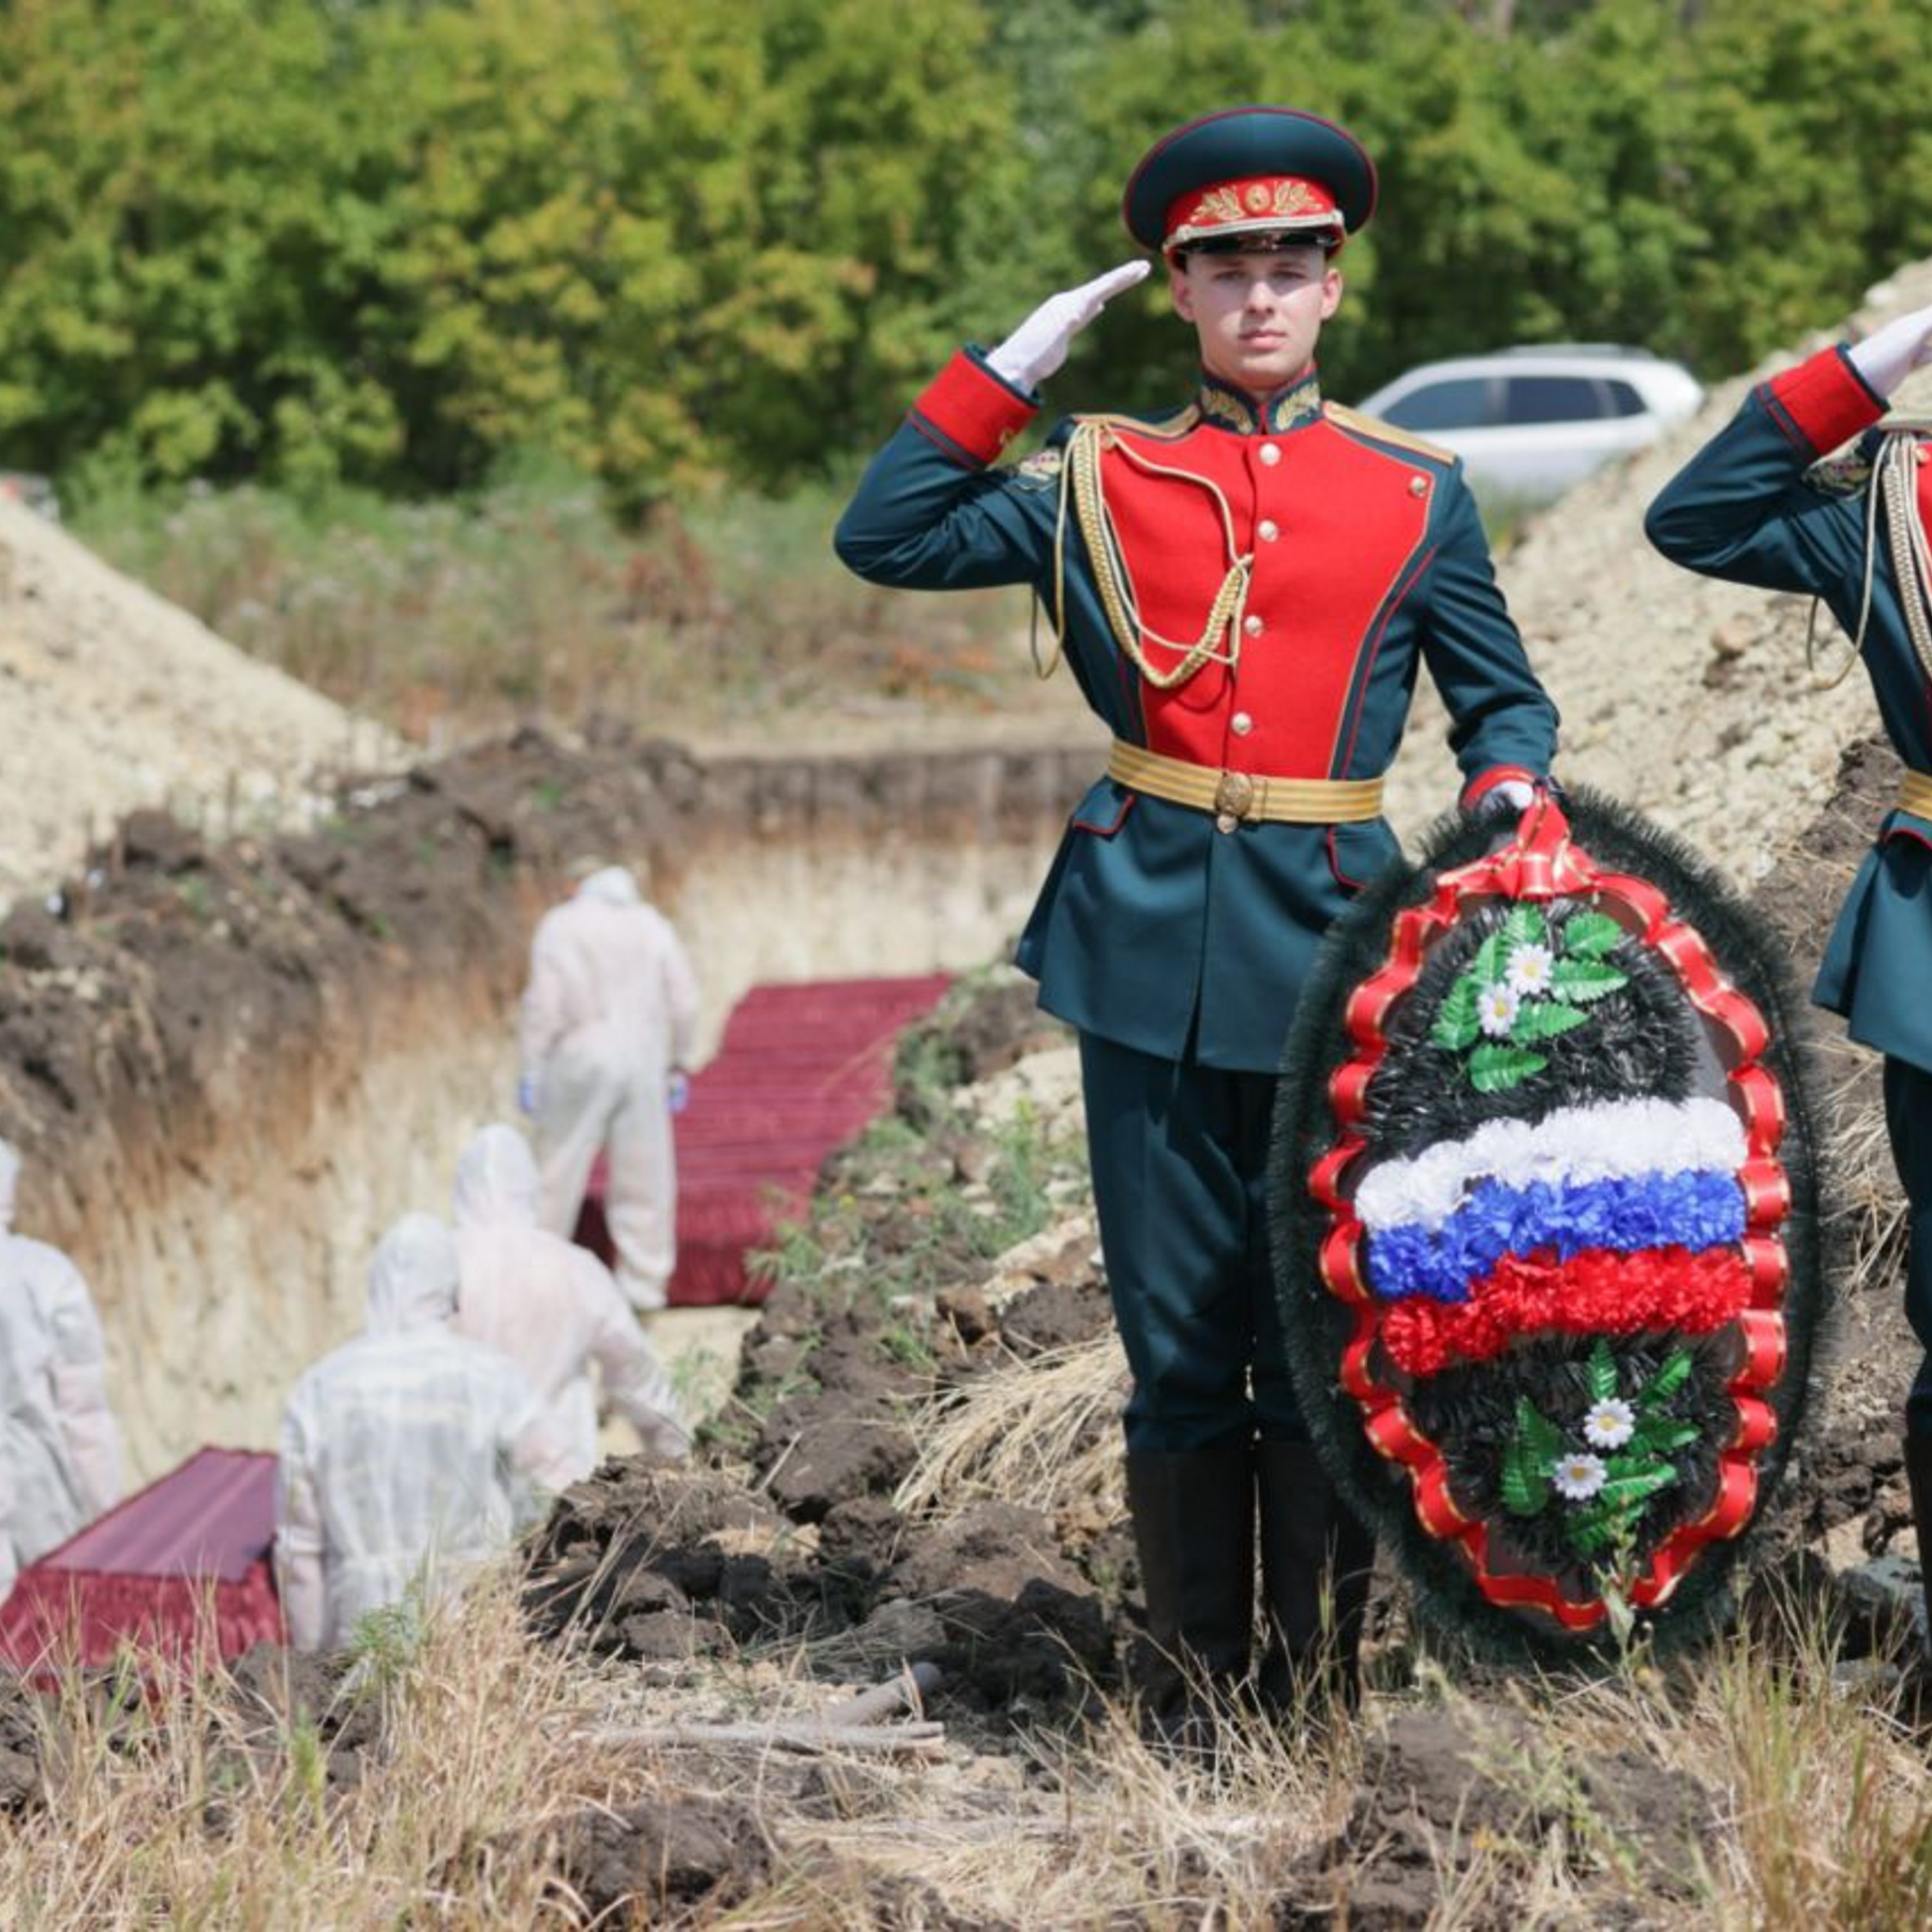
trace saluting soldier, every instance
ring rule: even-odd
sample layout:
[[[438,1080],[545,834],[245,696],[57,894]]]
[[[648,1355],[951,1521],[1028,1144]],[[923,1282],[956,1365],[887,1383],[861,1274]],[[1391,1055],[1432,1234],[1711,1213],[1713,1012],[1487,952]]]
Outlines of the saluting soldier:
[[[1076,808],[1017,952],[1047,1009],[1078,1030],[1094,1187],[1112,1303],[1133,1377],[1125,1419],[1128,1492],[1153,1640],[1172,1664],[1149,1697],[1157,1734],[1204,1742],[1219,1695],[1248,1679],[1252,1656],[1257,1496],[1267,1634],[1258,1687],[1269,1703],[1286,1703],[1328,1655],[1350,1696],[1372,1546],[1319,1467],[1292,1394],[1268,1256],[1267,1156],[1276,1073],[1298,992],[1327,926],[1397,850],[1381,814],[1384,776],[1402,734],[1419,664],[1426,662],[1450,711],[1466,807],[1526,805],[1550,765],[1556,721],[1500,596],[1475,504],[1450,454],[1323,400],[1315,350],[1344,292],[1335,256],[1374,208],[1376,171],[1354,137],[1312,113],[1261,105],[1212,113],[1166,136],[1133,170],[1122,210],[1130,235],[1164,261],[1174,309],[1196,332],[1201,368],[1193,395],[1168,415],[1075,416],[1016,468],[994,466],[1042,406],[1038,386],[1062,365],[1074,334],[1152,266],[1136,260],[1047,302],[997,348],[956,354],[868,469],[837,533],[839,556],[871,581],[922,590],[1026,584],[1038,595],[1084,696],[1114,736],[1108,767]]]
[[[1923,1570],[1932,1570],[1932,558],[1924,529],[1932,478],[1924,428],[1877,428],[1892,394],[1912,368],[1932,359],[1932,308],[1900,317],[1855,346],[1833,346],[1752,388],[1734,418],[1658,494],[1646,518],[1650,541],[1672,561],[1717,578],[1821,598],[1849,635],[1871,682],[1882,724],[1904,766],[1896,806],[1886,814],[1836,920],[1812,992],[1815,1002],[1846,1018],[1850,1038],[1882,1054],[1882,1089],[1890,1144],[1910,1208],[1905,1312],[1924,1353],[1905,1404],[1904,1457]],[[1855,436],[1857,447],[1838,460],[1822,461]]]

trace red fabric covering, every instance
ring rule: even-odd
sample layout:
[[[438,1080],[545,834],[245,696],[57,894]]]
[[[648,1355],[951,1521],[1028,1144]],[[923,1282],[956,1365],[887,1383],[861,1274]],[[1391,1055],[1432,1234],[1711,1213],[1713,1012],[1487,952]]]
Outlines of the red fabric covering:
[[[890,1104],[892,1048],[898,1030],[931,1010],[951,982],[950,975],[763,985],[750,990],[728,1017],[717,1057],[692,1078],[690,1104],[675,1124],[679,1185],[677,1265],[668,1292],[673,1306],[760,1302],[768,1288],[746,1277],[746,1252],[770,1244],[778,1224],[802,1213],[824,1157]],[[609,1263],[615,1258],[602,1207],[608,1172],[601,1160],[594,1169],[574,1238]]]
[[[269,1558],[274,1528],[276,1457],[270,1454],[206,1448],[22,1570],[0,1612],[0,1655],[25,1672],[68,1661],[92,1666],[110,1662],[123,1643],[178,1656],[206,1643],[222,1660],[237,1656],[257,1642],[283,1642],[284,1632]]]

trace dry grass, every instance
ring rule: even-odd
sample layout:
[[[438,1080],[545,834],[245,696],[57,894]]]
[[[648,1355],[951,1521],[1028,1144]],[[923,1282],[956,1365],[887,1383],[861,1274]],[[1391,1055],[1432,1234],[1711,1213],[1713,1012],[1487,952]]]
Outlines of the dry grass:
[[[246,1706],[231,1679],[182,1676],[148,1700],[115,1698],[71,1678],[47,1726],[46,1807],[0,1840],[0,1892],[10,1927],[52,1928],[381,1927],[429,1923],[454,1928],[536,1924],[558,1904],[536,1862],[511,1841],[587,1804],[611,1802],[621,1783],[614,1759],[567,1742],[592,1688],[580,1664],[526,1642],[506,1575],[449,1613],[434,1616],[407,1654],[370,1654],[366,1695],[387,1700],[383,1747],[353,1789],[328,1790],[326,1751],[308,1714],[285,1722]]]
[[[586,1741],[585,1729],[617,1718],[807,1710],[836,1695],[790,1655],[743,1656],[694,1666],[672,1687],[529,1642],[502,1576],[431,1624],[413,1651],[374,1657],[388,1708],[385,1742],[356,1787],[330,1794],[313,1727],[244,1726],[220,1683],[181,1685],[165,1701],[115,1713],[74,1690],[53,1723],[49,1805],[0,1837],[0,1894],[9,1928],[519,1927],[571,1922],[570,1901],[539,1854],[542,1831],[583,1809],[720,1792],[754,1806],[778,1851],[772,1877],[752,1897],[700,1922],[742,1928],[903,1928],[943,1922],[944,1911],[1012,1926],[1258,1928],[1279,1924],[1285,1906],[1340,1916],[1379,1848],[1326,1871],[1315,1855],[1343,1828],[1362,1782],[1361,1734],[1342,1726],[1303,1738],[1256,1720],[1236,1727],[1214,1774],[1151,1754],[1117,1707],[1076,1732],[1041,1732],[1016,1751],[977,1755],[956,1741],[935,1765],[831,1758],[802,1786],[794,1761],[755,1751],[638,1751]],[[1665,1673],[1639,1664],[1606,1680],[1494,1682],[1479,1697],[1426,1664],[1412,1686],[1371,1701],[1369,1726],[1396,1709],[1437,1706],[1494,1746],[1478,1756],[1484,1779],[1520,1802],[1526,1827],[1515,1835],[1443,1821],[1433,1841],[1430,1932],[1495,1924],[1901,1928],[1932,1923],[1932,1774],[1896,1707],[1834,1688],[1829,1643],[1796,1617],[1784,1630],[1739,1636]],[[1608,1762],[1694,1792],[1706,1822],[1682,1883],[1658,1891],[1658,1852],[1628,1820],[1594,1808],[1581,1768]]]
[[[1117,1517],[1123,1508],[1118,1430],[1101,1426],[1118,1415],[1129,1390],[1126,1366],[1118,1340],[1110,1330],[1090,1341],[1020,1360],[938,1396],[914,1421],[914,1433],[922,1446],[917,1461],[894,1498],[902,1512],[947,1520],[976,1500],[992,1497],[1030,1507],[1055,1519],[1102,1504]]]

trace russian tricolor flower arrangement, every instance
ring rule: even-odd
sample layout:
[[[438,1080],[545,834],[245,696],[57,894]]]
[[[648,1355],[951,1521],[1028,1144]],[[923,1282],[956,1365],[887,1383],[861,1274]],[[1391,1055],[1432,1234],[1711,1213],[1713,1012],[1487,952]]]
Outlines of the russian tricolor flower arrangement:
[[[1394,1533],[1425,1601],[1474,1634],[1562,1654],[1628,1637],[1635,1623],[1688,1630],[1709,1619],[1744,1534],[1761,1510],[1800,1419],[1820,1297],[1810,1107],[1782,962],[1747,909],[1694,856],[1624,808],[1586,793],[1559,803],[1540,794],[1511,838],[1461,820],[1438,832],[1423,866],[1378,881],[1338,923],[1298,1010],[1278,1102],[1273,1187],[1274,1266],[1298,1394],[1325,1460],[1357,1506]]]

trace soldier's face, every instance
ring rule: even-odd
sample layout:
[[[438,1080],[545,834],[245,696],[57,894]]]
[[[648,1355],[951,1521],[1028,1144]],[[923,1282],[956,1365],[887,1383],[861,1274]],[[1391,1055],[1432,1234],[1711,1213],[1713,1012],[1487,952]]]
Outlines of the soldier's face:
[[[1342,295],[1342,278],[1320,248],[1310,245],[1253,253],[1191,255],[1170,270],[1170,289],[1178,314],[1196,327],[1204,368],[1222,380],[1253,393],[1267,394],[1300,377],[1312,361],[1322,325],[1335,313]]]

